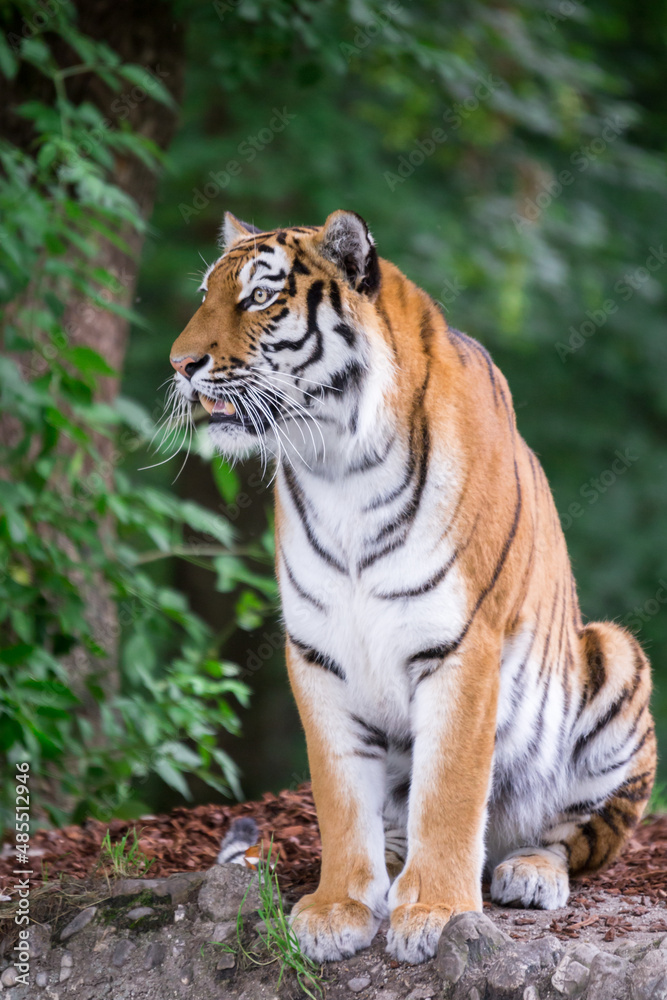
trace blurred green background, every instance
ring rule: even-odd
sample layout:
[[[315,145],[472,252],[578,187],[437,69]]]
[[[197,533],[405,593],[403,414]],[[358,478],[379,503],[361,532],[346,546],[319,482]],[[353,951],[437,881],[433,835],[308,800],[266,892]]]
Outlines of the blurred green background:
[[[667,212],[665,171],[667,7],[620,0],[490,3],[444,0],[387,3],[262,0],[175,0],[155,6],[156,16],[185,50],[158,75],[169,90],[183,73],[182,100],[145,235],[134,308],[146,326],[132,325],[123,366],[121,396],[158,416],[171,344],[198,305],[198,273],[216,257],[218,232],[225,209],[260,227],[321,223],[335,208],[350,208],[366,218],[381,253],[442,303],[450,323],[481,340],[510,381],[520,431],[542,460],[561,516],[586,618],[618,620],[636,631],[653,661],[659,739],[667,739],[667,569],[664,508],[667,495],[667,350],[665,302]],[[253,692],[249,708],[239,709],[243,735],[224,735],[219,743],[238,764],[245,796],[297,784],[307,776],[304,742],[284,671],[278,613],[271,610],[271,589],[197,557],[156,562],[153,578],[186,595]],[[203,438],[177,477],[183,454],[152,470],[146,443],[123,452],[122,468],[136,487],[154,486],[198,503],[233,524],[241,544],[252,544],[265,533],[272,499],[252,462],[232,474],[209,455]],[[173,788],[153,774],[141,786],[141,799],[157,810],[180,800]],[[207,535],[189,529],[187,544],[203,544]],[[210,799],[212,792],[194,780],[195,798]],[[159,647],[173,656],[174,635]]]

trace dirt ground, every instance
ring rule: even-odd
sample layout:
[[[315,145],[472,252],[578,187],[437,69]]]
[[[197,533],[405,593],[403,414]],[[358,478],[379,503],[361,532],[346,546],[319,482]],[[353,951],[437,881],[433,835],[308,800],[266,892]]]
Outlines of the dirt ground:
[[[247,966],[239,955],[227,967],[210,941],[215,940],[214,927],[196,904],[197,887],[215,863],[220,840],[235,817],[253,816],[264,839],[280,851],[278,874],[287,910],[293,901],[317,885],[320,863],[320,840],[310,786],[304,786],[233,806],[214,805],[175,809],[170,815],[142,817],[136,824],[115,820],[107,824],[95,820],[58,830],[38,830],[31,839],[32,888],[38,897],[62,874],[64,880],[56,907],[40,920],[52,943],[38,964],[48,997],[109,998],[113,1000],[191,996],[193,974],[199,999],[255,1000],[304,996],[290,972],[277,988],[277,966]],[[531,911],[493,907],[485,890],[484,911],[523,956],[547,954],[548,975],[567,964],[570,951],[584,941],[597,951],[597,964],[613,961],[623,966],[626,985],[618,997],[630,996],[629,977],[634,976],[631,997],[662,995],[652,978],[645,993],[635,983],[657,962],[667,985],[667,818],[651,816],[641,824],[619,860],[605,872],[574,882],[568,906],[556,911]],[[108,825],[114,842],[135,826],[143,852],[152,862],[138,889],[160,880],[185,872],[192,885],[178,906],[161,896],[148,899],[151,915],[139,926],[115,912],[109,917],[109,903],[96,898],[97,912],[92,924],[64,945],[58,945],[63,926],[87,903],[86,893],[105,876],[98,866],[101,843]],[[385,952],[387,927],[382,925],[371,948],[346,961],[325,966],[324,996],[333,1000],[358,994],[369,1000],[416,1000],[443,995],[443,979],[434,960],[415,968],[397,963]],[[0,860],[0,918],[7,915],[14,901],[16,879],[11,844],[5,844]],[[524,980],[539,985],[539,994],[526,985],[515,995],[504,984],[497,996],[555,996],[545,970]],[[486,979],[475,979],[470,972],[446,996],[486,996]],[[593,965],[585,974],[575,960],[574,967],[590,981],[586,998],[606,997],[609,991]],[[34,996],[17,986],[2,995],[20,1000]],[[127,937],[131,947],[120,968],[115,956]],[[1,946],[0,967],[6,976],[10,951]],[[72,976],[60,984],[63,968],[72,968]],[[137,905],[137,899],[127,898],[126,909]],[[154,969],[155,954],[163,956]]]

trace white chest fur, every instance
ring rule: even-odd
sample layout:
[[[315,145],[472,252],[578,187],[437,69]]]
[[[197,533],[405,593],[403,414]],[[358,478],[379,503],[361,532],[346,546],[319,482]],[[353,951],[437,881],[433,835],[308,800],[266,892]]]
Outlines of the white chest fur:
[[[285,624],[290,635],[329,657],[343,669],[346,679],[346,701],[355,713],[390,732],[410,732],[411,681],[405,665],[413,653],[455,639],[464,623],[466,603],[463,580],[455,561],[441,582],[423,593],[397,597],[398,593],[417,589],[451,560],[457,545],[456,531],[446,531],[458,494],[458,478],[452,462],[431,455],[428,478],[415,515],[406,527],[400,523],[411,496],[411,484],[398,492],[407,466],[407,455],[396,442],[383,462],[358,472],[318,475],[304,468],[279,472],[278,489],[283,518],[280,534],[280,580]]]

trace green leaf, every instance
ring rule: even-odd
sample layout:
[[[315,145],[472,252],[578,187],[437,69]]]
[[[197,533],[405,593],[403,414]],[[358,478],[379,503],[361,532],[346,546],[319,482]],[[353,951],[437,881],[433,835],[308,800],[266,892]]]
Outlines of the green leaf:
[[[18,61],[15,54],[10,47],[4,34],[0,32],[0,70],[8,79],[13,80],[18,69]]]
[[[178,107],[171,94],[157,76],[143,67],[132,64],[125,64],[119,68],[120,75],[143,90],[145,95],[173,109]],[[140,99],[133,95],[135,101]]]
[[[109,376],[113,376],[118,374],[97,351],[87,346],[76,346],[63,351],[63,357],[70,361],[84,374],[88,374]]]
[[[154,770],[163,781],[178,792],[189,801],[192,797],[190,790],[181,772],[170,761],[165,758],[158,758],[154,764]]]

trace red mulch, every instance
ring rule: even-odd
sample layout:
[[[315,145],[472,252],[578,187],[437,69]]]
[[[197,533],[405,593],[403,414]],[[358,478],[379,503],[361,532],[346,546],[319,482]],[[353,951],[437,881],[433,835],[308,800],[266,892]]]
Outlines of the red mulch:
[[[317,887],[320,866],[320,839],[310,785],[306,783],[293,790],[265,794],[261,801],[230,805],[203,805],[192,808],[177,808],[167,815],[145,817],[135,822],[112,820],[108,823],[90,819],[81,826],[69,826],[59,830],[39,830],[32,835],[30,844],[35,871],[47,869],[49,880],[60,871],[80,878],[90,874],[99,856],[101,842],[108,827],[114,842],[136,825],[142,851],[153,861],[147,877],[159,877],[186,870],[205,870],[215,863],[221,840],[233,819],[242,816],[253,816],[265,841],[271,838],[281,854],[278,869],[281,886],[286,893],[300,895]],[[626,896],[645,896],[644,905],[667,902],[667,816],[651,817],[640,826],[617,862],[605,871],[578,881],[574,890],[594,900],[596,892]],[[11,895],[16,880],[13,855],[0,858],[0,891]],[[33,886],[41,882],[41,875],[32,877]]]

